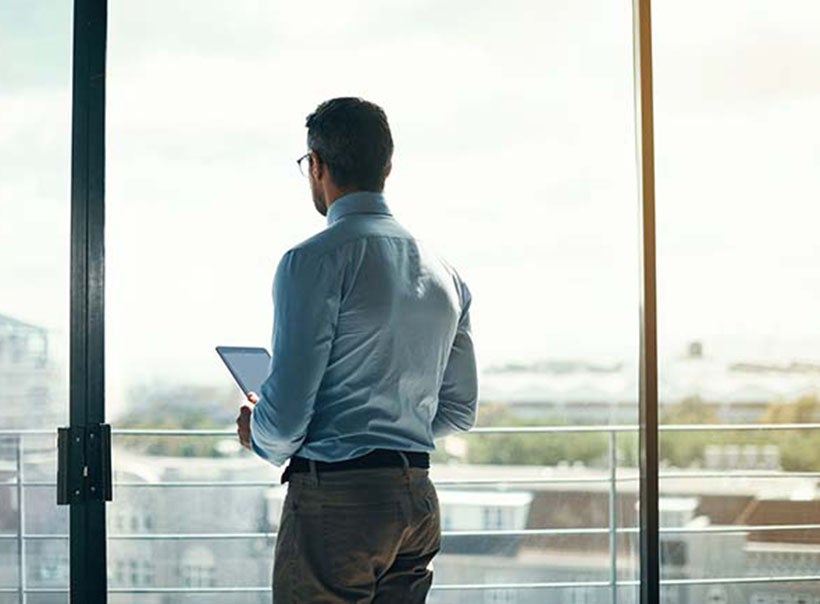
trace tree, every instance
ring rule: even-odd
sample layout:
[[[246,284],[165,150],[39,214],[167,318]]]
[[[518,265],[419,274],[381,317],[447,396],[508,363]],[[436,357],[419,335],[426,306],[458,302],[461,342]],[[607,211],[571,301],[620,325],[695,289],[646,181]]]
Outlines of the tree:
[[[470,437],[467,459],[468,463],[485,464],[528,465],[556,465],[562,462],[581,462],[587,465],[607,463],[608,437],[603,433],[538,433],[528,434],[517,433],[513,434],[479,434]],[[515,416],[508,405],[484,403],[479,416],[479,426],[504,427],[533,425],[532,420],[526,421]],[[536,419],[537,425],[566,425],[566,421],[550,416]]]
[[[714,442],[716,434],[707,432],[688,431],[684,432],[661,432],[659,436],[659,453],[661,461],[676,467],[687,467],[702,463],[706,446]],[[660,424],[715,424],[720,422],[714,406],[706,404],[699,396],[685,398],[677,403],[663,407],[660,419]]]
[[[786,471],[820,471],[820,431],[809,429],[801,430],[786,430],[770,431],[769,440],[780,448],[781,465]],[[800,397],[795,401],[771,404],[762,419],[763,423],[814,423],[820,419],[820,400],[814,395]]]

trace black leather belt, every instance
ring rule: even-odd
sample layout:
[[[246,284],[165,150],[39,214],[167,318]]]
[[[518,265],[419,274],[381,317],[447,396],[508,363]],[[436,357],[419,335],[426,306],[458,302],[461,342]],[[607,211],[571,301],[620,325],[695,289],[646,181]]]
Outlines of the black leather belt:
[[[316,471],[320,472],[391,467],[404,467],[404,461],[398,450],[382,449],[377,449],[366,455],[339,462],[329,462],[315,461]],[[293,455],[281,478],[281,483],[286,483],[292,473],[302,473],[310,471],[310,459]],[[422,468],[426,469],[430,467],[429,454],[424,452],[417,452],[401,451],[406,457],[410,467]]]

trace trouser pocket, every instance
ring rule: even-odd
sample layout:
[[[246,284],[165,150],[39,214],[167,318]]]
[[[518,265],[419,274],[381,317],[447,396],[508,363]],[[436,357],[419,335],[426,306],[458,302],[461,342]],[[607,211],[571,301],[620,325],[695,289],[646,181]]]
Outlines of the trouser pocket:
[[[350,584],[358,584],[365,583],[377,573],[380,567],[388,564],[391,555],[406,526],[405,516],[400,501],[393,500],[385,502],[361,503],[356,505],[322,504],[322,528],[326,567],[329,580],[334,583],[341,581]]]

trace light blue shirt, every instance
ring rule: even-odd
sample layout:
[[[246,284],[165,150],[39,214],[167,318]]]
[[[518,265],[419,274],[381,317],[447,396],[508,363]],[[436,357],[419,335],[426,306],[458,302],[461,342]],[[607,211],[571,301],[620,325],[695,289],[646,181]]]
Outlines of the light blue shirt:
[[[278,466],[294,454],[319,461],[340,461],[360,456],[378,448],[426,452],[434,450],[434,439],[452,432],[469,430],[475,424],[478,396],[477,366],[470,326],[471,291],[451,266],[413,236],[394,219],[381,192],[354,192],[338,198],[328,209],[327,228],[288,251],[281,259],[273,281],[273,323],[271,371],[263,385],[251,419],[251,442],[255,453]]]

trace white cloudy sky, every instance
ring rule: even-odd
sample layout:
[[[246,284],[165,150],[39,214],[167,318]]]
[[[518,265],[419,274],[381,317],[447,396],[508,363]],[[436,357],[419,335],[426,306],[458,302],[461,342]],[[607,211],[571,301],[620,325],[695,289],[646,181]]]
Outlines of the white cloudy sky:
[[[110,1],[107,170],[108,378],[114,388],[151,376],[218,382],[225,378],[212,350],[219,343],[268,345],[271,282],[276,263],[284,250],[325,226],[293,161],[305,151],[304,117],[321,101],[336,95],[362,95],[386,108],[397,149],[386,193],[395,216],[457,265],[474,293],[473,323],[482,363],[557,357],[635,358],[637,347],[637,208],[632,90],[631,3],[625,0],[385,1],[162,0]],[[660,324],[662,349],[672,355],[689,339],[702,338],[712,350],[751,356],[820,358],[820,243],[820,78],[820,4],[812,0],[694,2],[654,2]],[[0,10],[0,311],[65,332],[68,312],[69,1],[9,0]]]

